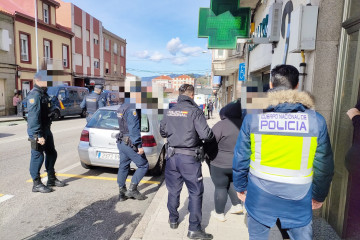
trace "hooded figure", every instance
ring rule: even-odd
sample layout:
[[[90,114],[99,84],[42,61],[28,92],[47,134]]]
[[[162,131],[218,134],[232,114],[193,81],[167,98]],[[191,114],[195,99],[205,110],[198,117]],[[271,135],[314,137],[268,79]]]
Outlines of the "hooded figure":
[[[212,129],[216,139],[216,142],[212,142],[211,145],[207,146],[207,153],[212,160],[210,163],[210,172],[212,180],[215,186],[214,201],[216,210],[211,213],[213,217],[220,221],[225,221],[224,211],[228,196],[229,196],[233,206],[230,210],[230,213],[237,214],[243,212],[243,207],[240,200],[237,197],[236,192],[233,186],[232,175],[232,162],[234,154],[234,149],[241,126],[242,122],[242,112],[240,100],[230,103],[220,110],[221,121],[215,124]]]

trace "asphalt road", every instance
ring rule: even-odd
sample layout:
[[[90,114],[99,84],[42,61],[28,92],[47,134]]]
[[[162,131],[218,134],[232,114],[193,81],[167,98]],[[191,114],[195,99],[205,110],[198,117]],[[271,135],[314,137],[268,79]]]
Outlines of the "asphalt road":
[[[138,189],[148,197],[145,201],[128,200],[124,202],[118,202],[118,189],[116,181],[117,169],[103,168],[98,168],[87,170],[81,167],[77,151],[77,147],[82,129],[86,122],[84,118],[67,118],[53,123],[52,128],[58,157],[55,167],[56,171],[61,175],[58,177],[69,184],[63,188],[55,188],[54,192],[47,194],[31,193],[32,183],[29,173],[30,153],[30,144],[27,140],[26,125],[25,121],[5,123],[0,123],[0,240],[15,239],[129,239],[131,235],[150,203],[163,180],[163,176],[158,177],[146,176],[143,180],[156,182],[154,183],[142,183]],[[41,173],[45,173],[42,168]],[[127,178],[131,180],[131,175]]]

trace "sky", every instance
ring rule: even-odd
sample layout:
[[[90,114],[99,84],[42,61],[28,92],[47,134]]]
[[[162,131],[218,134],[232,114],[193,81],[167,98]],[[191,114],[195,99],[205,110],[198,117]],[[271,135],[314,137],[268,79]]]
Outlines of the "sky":
[[[205,75],[211,73],[211,52],[207,48],[207,38],[198,38],[198,20],[200,7],[210,8],[210,0],[102,0],[98,1],[94,0],[69,0],[74,4],[101,21],[105,28],[122,38],[126,39],[127,45],[126,63],[127,72],[142,77],[175,74],[197,73]]]

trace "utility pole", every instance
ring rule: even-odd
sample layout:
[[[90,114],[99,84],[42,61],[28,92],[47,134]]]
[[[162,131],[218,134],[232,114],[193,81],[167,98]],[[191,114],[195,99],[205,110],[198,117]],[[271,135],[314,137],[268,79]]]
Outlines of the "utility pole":
[[[36,59],[37,73],[39,70],[39,63],[38,48],[38,30],[37,23],[38,19],[37,14],[37,0],[34,0],[35,4],[35,30],[36,46]]]

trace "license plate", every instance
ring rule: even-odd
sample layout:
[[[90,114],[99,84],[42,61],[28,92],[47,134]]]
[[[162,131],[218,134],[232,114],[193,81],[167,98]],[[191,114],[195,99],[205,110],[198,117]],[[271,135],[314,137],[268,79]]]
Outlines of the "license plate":
[[[97,154],[97,158],[100,159],[115,160],[120,160],[119,154],[112,153],[98,152]]]

